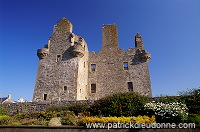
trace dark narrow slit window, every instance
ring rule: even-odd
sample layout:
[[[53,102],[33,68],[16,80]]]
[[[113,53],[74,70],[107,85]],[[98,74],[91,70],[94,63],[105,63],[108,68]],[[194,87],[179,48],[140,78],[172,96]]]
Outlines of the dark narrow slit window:
[[[57,55],[57,61],[56,59],[57,62],[61,61],[61,55]]]
[[[133,91],[133,83],[132,82],[128,82],[128,89],[129,91]]]
[[[44,100],[47,100],[47,94],[44,94],[43,97]]]
[[[63,89],[64,92],[68,91],[67,90],[67,86],[64,86]]]
[[[91,84],[91,93],[96,93],[96,84]]]
[[[123,65],[124,66],[124,70],[128,70],[128,62],[124,62]]]
[[[96,64],[91,64],[91,71],[95,71],[96,69]]]

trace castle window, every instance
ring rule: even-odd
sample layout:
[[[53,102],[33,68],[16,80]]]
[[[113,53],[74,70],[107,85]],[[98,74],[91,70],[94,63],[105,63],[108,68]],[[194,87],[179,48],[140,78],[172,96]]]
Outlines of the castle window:
[[[128,62],[124,62],[123,65],[124,66],[124,70],[128,70]]]
[[[95,71],[96,69],[96,64],[91,64],[91,71]]]
[[[64,86],[63,89],[64,92],[68,91],[67,90],[67,86]]]
[[[43,96],[43,100],[47,100],[47,94],[44,94]]]
[[[61,61],[61,55],[57,55],[57,59],[56,60],[57,62]]]
[[[133,83],[131,82],[126,83],[128,84],[128,89],[129,91],[133,91]]]
[[[96,84],[91,84],[91,93],[96,93]]]

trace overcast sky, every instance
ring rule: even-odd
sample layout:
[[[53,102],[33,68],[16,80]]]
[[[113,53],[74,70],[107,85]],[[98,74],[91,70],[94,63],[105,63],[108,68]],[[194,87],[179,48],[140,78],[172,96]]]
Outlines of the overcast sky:
[[[177,95],[178,91],[188,90],[187,88],[200,88],[200,0],[111,0],[0,0],[0,97],[7,96],[10,92],[13,96],[13,100],[17,100],[22,97],[28,100],[32,100],[33,92],[36,78],[38,59],[36,53],[38,48],[42,48],[47,42],[53,31],[53,27],[62,17],[66,17],[73,25],[73,33],[84,38],[88,45],[90,51],[98,52],[101,48],[102,41],[101,30],[103,24],[118,24],[119,48],[126,50],[134,46],[134,37],[137,32],[141,34],[147,51],[151,53],[152,57],[149,63],[151,81],[153,96],[162,94],[173,95]]]

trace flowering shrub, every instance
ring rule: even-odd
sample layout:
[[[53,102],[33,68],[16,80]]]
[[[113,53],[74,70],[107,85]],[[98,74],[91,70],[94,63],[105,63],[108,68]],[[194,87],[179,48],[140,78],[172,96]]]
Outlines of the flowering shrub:
[[[129,117],[125,117],[121,116],[123,117],[86,117],[82,118],[83,123],[119,123],[117,122],[122,123],[131,123],[129,122],[136,123],[151,123],[155,122],[155,116],[150,117],[146,116],[141,116],[133,117],[135,116]]]
[[[21,121],[21,124],[24,125],[45,125],[48,123],[44,120],[34,119],[25,119]]]
[[[185,104],[181,103],[182,102],[165,103],[159,102],[157,103],[153,102],[149,102],[151,103],[146,103],[144,107],[148,114],[151,115],[156,115],[156,121],[159,122],[168,122],[166,123],[175,122],[181,122],[185,120],[187,120],[188,114],[188,109]]]

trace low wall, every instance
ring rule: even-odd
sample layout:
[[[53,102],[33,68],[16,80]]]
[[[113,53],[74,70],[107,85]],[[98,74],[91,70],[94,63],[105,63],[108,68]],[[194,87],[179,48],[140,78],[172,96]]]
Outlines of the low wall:
[[[29,102],[19,103],[7,104],[3,104],[3,108],[4,107],[9,109],[9,113],[11,114],[15,114],[25,112],[36,112],[45,111],[47,107],[54,105],[55,106],[70,106],[76,104],[82,104],[88,106],[90,106],[96,101],[92,100],[81,100],[79,101],[56,101],[43,103],[37,102]],[[153,102],[153,100],[157,102],[163,97],[152,97],[151,99]],[[180,96],[168,96],[170,97],[177,98],[175,99],[180,99]]]
[[[45,111],[47,107],[52,106],[69,106],[77,104],[81,104],[85,105],[90,106],[94,103],[94,101],[88,100],[82,100],[80,101],[75,101],[57,102],[45,103],[29,102],[18,103],[6,104],[2,104],[3,107],[8,108],[10,114],[14,114],[26,112],[36,112]]]
[[[1,126],[0,124],[0,132],[169,132],[173,131],[174,132],[198,132],[200,131],[200,127],[198,125],[196,128],[192,129],[108,129],[88,129],[81,126],[65,126],[57,127],[39,126]]]

